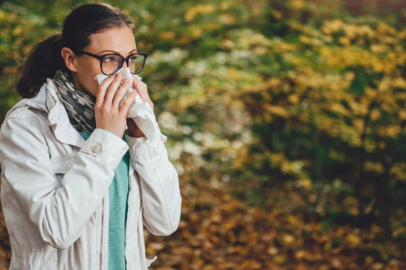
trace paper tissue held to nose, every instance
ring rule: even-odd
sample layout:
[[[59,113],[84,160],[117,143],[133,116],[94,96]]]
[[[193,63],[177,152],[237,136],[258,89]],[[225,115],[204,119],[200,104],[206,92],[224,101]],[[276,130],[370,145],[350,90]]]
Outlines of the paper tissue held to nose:
[[[167,140],[167,136],[163,135],[160,131],[154,112],[150,105],[142,100],[139,94],[137,94],[133,103],[130,107],[126,118],[132,118],[139,128],[144,134],[147,137],[148,141],[152,141],[155,136],[159,135],[162,142],[164,142]],[[141,80],[142,78],[138,76],[131,73],[130,68],[126,67],[118,70],[114,75],[121,73],[123,74],[123,79],[127,77],[130,81],[130,86],[126,93],[124,99],[133,91],[137,91],[133,87],[132,83],[133,81],[133,76]],[[108,76],[102,73],[100,73],[93,78],[98,82],[99,86]]]

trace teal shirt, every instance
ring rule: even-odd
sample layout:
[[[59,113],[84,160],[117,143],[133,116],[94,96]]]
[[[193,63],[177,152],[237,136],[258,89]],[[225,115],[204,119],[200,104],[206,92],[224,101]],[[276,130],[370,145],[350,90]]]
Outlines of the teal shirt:
[[[126,269],[125,252],[125,232],[127,216],[127,203],[129,188],[129,172],[130,156],[128,150],[123,157],[115,171],[115,175],[112,182],[109,187],[109,202],[110,200],[109,223],[108,260],[108,270]],[[79,132],[85,140],[89,138],[90,134],[83,132]],[[122,139],[126,141],[124,134]]]

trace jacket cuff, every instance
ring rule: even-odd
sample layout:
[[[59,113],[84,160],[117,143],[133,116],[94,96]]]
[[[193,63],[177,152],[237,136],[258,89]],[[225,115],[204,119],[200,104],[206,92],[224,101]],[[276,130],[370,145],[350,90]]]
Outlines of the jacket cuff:
[[[130,154],[133,159],[137,161],[142,161],[151,158],[155,156],[159,153],[162,146],[165,147],[163,143],[167,141],[167,136],[163,135],[160,130],[158,126],[154,131],[153,137],[150,141],[147,137],[134,137],[130,135],[130,131],[127,129],[124,133],[126,140],[130,150]]]
[[[96,156],[104,152],[108,153],[111,160],[111,165],[115,168],[117,167],[125,153],[128,151],[129,147],[127,143],[121,138],[112,132],[101,128],[96,128],[85,142],[80,151],[86,153]]]

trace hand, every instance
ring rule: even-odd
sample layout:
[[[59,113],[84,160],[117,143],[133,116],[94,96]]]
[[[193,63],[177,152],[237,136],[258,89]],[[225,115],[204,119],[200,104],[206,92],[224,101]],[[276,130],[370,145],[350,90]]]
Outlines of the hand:
[[[153,111],[154,109],[154,105],[151,100],[148,93],[147,89],[147,85],[139,79],[133,76],[133,87],[137,92],[140,96],[141,99],[145,102],[147,102],[151,107]]]
[[[136,91],[131,92],[128,97],[123,100],[129,86],[129,80],[127,79],[121,84],[123,74],[119,73],[106,79],[99,86],[96,98],[96,102],[94,107],[95,113],[96,128],[101,128],[112,132],[121,138],[123,136],[125,129],[128,110],[133,102],[137,93]]]
[[[154,105],[151,100],[148,94],[147,87],[147,85],[136,77],[133,77],[133,86],[136,91],[140,96],[140,97],[143,101],[148,103],[151,107],[153,111],[154,109]],[[139,137],[146,137],[145,136],[141,130],[139,129],[137,125],[132,118],[127,118],[127,122],[128,128],[133,137]]]

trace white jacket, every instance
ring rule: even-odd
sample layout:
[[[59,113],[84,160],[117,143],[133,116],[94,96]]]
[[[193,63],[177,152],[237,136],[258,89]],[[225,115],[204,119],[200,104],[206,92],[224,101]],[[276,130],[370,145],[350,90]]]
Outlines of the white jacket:
[[[182,199],[180,194],[178,173],[168,159],[168,154],[164,143],[167,137],[158,132],[152,140],[130,137],[126,131],[125,135],[128,143],[109,131],[97,127],[86,141],[70,123],[66,110],[57,96],[54,83],[48,78],[41,88],[37,96],[30,99],[22,99],[9,110],[0,130],[1,200],[11,245],[12,256],[9,270],[44,270],[97,269],[108,270],[109,186],[113,179],[115,169],[128,149],[131,157],[127,220],[125,236],[125,254],[127,270],[147,270],[149,266],[157,257],[146,259],[143,225],[154,235],[167,236],[176,231],[180,220]]]

